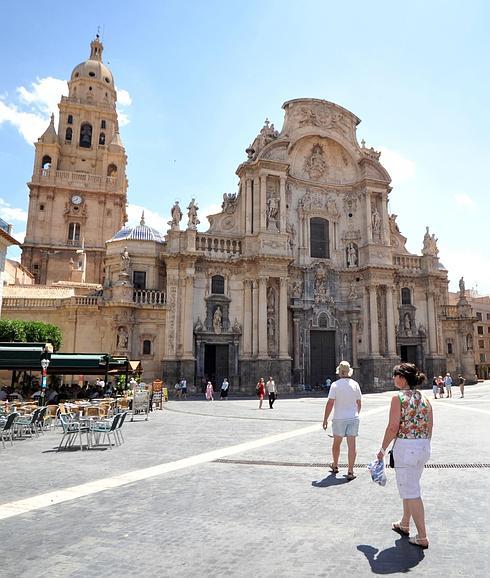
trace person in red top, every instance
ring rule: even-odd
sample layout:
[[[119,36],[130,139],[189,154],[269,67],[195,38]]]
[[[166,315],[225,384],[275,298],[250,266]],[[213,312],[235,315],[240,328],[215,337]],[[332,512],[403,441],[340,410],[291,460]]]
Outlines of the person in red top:
[[[265,384],[264,379],[262,376],[256,386],[256,391],[259,398],[259,408],[257,409],[262,409],[263,401],[265,394]]]

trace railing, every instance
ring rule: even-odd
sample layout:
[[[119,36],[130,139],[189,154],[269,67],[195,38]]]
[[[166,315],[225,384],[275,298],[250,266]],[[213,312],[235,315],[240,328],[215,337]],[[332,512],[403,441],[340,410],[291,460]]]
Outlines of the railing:
[[[82,296],[78,297],[74,297],[75,304],[78,305],[89,305],[91,306],[98,305],[99,301],[99,298],[95,296]]]
[[[135,290],[133,293],[133,302],[138,304],[161,305],[165,305],[166,301],[165,292],[158,290]]]
[[[472,319],[476,320],[473,313],[472,309],[470,305],[465,305],[461,306],[455,305],[441,305],[440,308],[440,313],[441,317],[448,319]]]
[[[205,252],[211,255],[240,255],[242,251],[242,247],[241,240],[237,239],[224,238],[220,237],[216,237],[200,234],[202,235],[196,235],[196,250]]]
[[[89,99],[84,99],[73,97],[62,96],[60,101],[76,104],[81,104],[85,105],[90,104],[96,104],[97,108],[103,108],[109,110],[114,110],[114,105],[98,101],[97,102],[88,100]]]
[[[421,257],[417,256],[409,255],[394,255],[394,265],[395,265],[404,269],[417,270],[421,270]]]
[[[2,308],[6,309],[9,308],[38,308],[59,307],[63,303],[63,299],[54,299],[50,298],[46,299],[40,298],[7,297],[4,297],[2,303]]]
[[[88,187],[93,186],[99,188],[103,186],[107,189],[112,189],[116,188],[117,182],[117,177],[96,175],[85,173],[69,171],[56,170],[49,168],[44,168],[40,170],[39,177],[43,180],[52,178],[67,184],[77,186],[84,186]]]

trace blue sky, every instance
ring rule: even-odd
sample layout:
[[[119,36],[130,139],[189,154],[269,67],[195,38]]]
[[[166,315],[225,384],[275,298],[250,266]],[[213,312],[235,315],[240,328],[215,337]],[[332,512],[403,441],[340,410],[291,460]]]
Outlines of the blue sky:
[[[490,9],[484,1],[413,1],[409,3],[352,1],[338,2],[305,0],[191,1],[125,1],[45,2],[41,5],[30,0],[18,4],[0,2],[2,29],[0,40],[3,70],[0,80],[0,216],[14,225],[14,231],[20,235],[25,231],[28,190],[26,184],[32,173],[34,147],[28,143],[43,132],[74,66],[89,56],[89,44],[99,25],[104,45],[104,59],[114,73],[125,125],[120,129],[128,157],[130,219],[136,220],[144,207],[149,224],[163,230],[175,199],[186,205],[195,196],[201,214],[217,212],[224,192],[237,192],[236,166],[247,158],[244,152],[268,117],[280,130],[283,118],[282,103],[291,98],[312,97],[334,101],[359,116],[358,139],[382,152],[381,160],[393,178],[389,212],[396,213],[409,250],[419,255],[426,226],[437,236],[441,262],[448,268],[452,291],[463,274],[468,287],[490,295],[490,258],[486,236],[489,208],[486,174],[489,163],[489,82],[488,69],[490,38],[487,31]]]

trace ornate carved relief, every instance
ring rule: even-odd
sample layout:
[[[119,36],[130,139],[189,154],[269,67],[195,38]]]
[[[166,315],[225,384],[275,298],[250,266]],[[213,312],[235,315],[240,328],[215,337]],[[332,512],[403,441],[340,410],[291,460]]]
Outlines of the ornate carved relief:
[[[221,206],[224,213],[229,214],[229,215],[235,213],[237,206],[237,194],[228,193],[223,193],[223,201]]]
[[[313,180],[320,180],[324,176],[328,176],[328,165],[324,153],[323,149],[321,145],[317,143],[313,146],[309,155],[305,160],[303,169],[306,174]]]
[[[346,254],[346,263],[348,268],[353,268],[358,266],[358,248],[356,244],[350,241],[346,246],[345,250]]]
[[[335,200],[323,191],[311,191],[308,189],[299,202],[297,206],[307,212],[320,212],[324,213],[329,217],[337,220],[340,216]]]

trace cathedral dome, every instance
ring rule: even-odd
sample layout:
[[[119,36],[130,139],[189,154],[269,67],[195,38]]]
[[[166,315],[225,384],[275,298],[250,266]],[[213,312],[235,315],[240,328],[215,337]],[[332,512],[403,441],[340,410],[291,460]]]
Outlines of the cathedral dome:
[[[96,39],[91,44],[91,53],[89,59],[77,65],[73,70],[71,76],[71,81],[78,80],[84,78],[91,80],[97,80],[114,89],[114,81],[113,76],[110,70],[102,61],[102,56],[103,46],[97,34]]]
[[[144,214],[143,214],[139,225],[135,226],[125,226],[117,232],[115,234],[109,241],[109,242],[125,240],[150,241],[160,243],[165,243],[164,238],[160,232],[146,225],[144,219]]]

